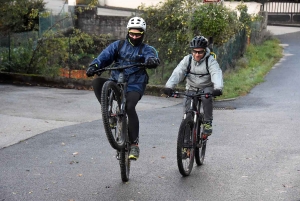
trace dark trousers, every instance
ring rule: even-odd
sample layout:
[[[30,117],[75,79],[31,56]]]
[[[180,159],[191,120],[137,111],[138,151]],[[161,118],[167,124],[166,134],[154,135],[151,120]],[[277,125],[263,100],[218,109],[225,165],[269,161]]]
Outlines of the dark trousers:
[[[201,97],[203,110],[204,114],[204,121],[207,122],[212,122],[213,118],[213,101],[212,97],[207,98],[203,97]],[[190,106],[190,98],[185,97],[183,102],[184,112],[183,110],[184,114],[187,108],[188,109]],[[211,93],[213,90],[213,88],[211,87],[207,87],[203,89],[204,93]],[[191,94],[196,93],[196,91],[188,90],[187,93]],[[195,104],[194,107],[196,107],[196,103],[193,104]]]

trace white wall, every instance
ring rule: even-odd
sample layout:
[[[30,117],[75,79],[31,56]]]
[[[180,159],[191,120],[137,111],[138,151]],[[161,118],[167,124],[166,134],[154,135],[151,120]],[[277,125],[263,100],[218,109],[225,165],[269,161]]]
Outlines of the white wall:
[[[257,14],[260,10],[260,8],[262,4],[254,2],[244,2],[244,4],[246,4],[248,8],[248,13],[251,14]],[[228,1],[224,1],[224,5],[229,8],[235,10],[238,5],[242,3],[240,2],[234,2]]]
[[[119,0],[99,0],[99,4],[103,3],[107,6],[117,7],[128,8],[132,8],[134,9],[141,5],[143,2],[146,6],[157,5],[160,1],[164,2],[166,0],[129,0],[125,3]],[[248,13],[251,14],[259,13],[261,5],[260,3],[252,2],[244,2],[248,7]],[[235,10],[236,6],[240,4],[242,2],[238,2],[224,1],[224,5],[229,8]]]
[[[65,5],[65,1],[59,0],[45,0],[44,2],[46,3],[45,6],[46,9],[49,10],[50,10],[57,13],[64,11],[66,12],[68,8],[68,5],[65,6],[64,3]]]
[[[101,6],[105,6],[102,4],[105,4],[107,6],[118,7],[127,8],[131,8],[135,9],[143,3],[147,6],[157,5],[160,1],[165,1],[163,0],[126,0],[126,2],[123,0],[124,1],[116,0],[98,0],[98,1]]]

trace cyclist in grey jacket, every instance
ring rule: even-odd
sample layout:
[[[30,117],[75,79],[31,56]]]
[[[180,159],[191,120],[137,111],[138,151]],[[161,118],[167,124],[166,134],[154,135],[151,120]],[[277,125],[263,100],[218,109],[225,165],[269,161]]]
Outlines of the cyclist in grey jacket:
[[[190,43],[190,47],[193,53],[184,57],[174,70],[172,74],[168,80],[163,91],[166,95],[171,96],[176,85],[180,82],[186,79],[186,87],[187,93],[194,93],[197,91],[203,91],[206,93],[212,93],[213,96],[218,96],[222,95],[223,83],[223,75],[218,63],[215,59],[210,53],[210,49],[208,47],[208,41],[205,37],[201,36],[195,36]],[[213,107],[213,101],[212,97],[207,98],[203,97],[202,100],[203,104],[204,116],[204,134],[209,135],[213,134],[212,133]],[[185,97],[184,104],[184,110],[189,103],[189,99]],[[191,62],[189,61],[191,55],[192,57]],[[190,65],[190,71],[189,68],[189,63]]]

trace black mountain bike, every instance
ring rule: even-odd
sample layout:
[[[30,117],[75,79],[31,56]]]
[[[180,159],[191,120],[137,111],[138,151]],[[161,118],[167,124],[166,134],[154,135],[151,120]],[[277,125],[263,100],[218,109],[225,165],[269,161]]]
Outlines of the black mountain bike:
[[[94,72],[100,76],[102,72],[107,71],[116,70],[120,71],[119,77],[117,82],[109,80],[105,82],[102,88],[101,97],[101,107],[102,117],[103,123],[107,138],[110,144],[117,152],[116,158],[119,160],[122,181],[126,183],[129,179],[130,169],[130,161],[129,157],[130,147],[130,142],[128,134],[128,122],[125,105],[126,105],[126,93],[128,84],[124,76],[124,69],[134,67],[146,68],[145,64],[134,64],[132,65],[123,66],[115,67],[108,67],[97,70],[98,71]]]
[[[186,109],[185,113],[184,113],[182,122],[181,122],[178,134],[177,143],[177,162],[179,171],[183,176],[187,176],[191,173],[195,158],[197,165],[203,165],[204,160],[207,142],[208,139],[207,136],[203,134],[203,116],[204,118],[203,110],[201,107],[202,102],[201,99],[203,96],[207,98],[213,95],[207,93],[201,92],[197,92],[193,94],[189,94],[184,92],[176,92],[171,96],[176,97],[180,97],[180,95],[183,95],[190,99],[190,105]]]

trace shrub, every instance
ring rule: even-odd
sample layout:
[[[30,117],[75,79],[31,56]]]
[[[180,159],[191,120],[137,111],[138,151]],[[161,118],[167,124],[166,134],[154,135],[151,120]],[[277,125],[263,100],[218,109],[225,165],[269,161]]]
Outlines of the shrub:
[[[164,2],[161,2],[155,6],[146,7],[142,5],[138,8],[142,11],[142,17],[146,20],[147,24],[147,30],[145,38],[145,42],[150,44],[154,46],[157,50],[160,58],[164,58],[162,60],[161,68],[155,72],[157,76],[160,75],[160,79],[163,79],[164,70],[164,64],[175,61],[175,63],[179,62],[186,53],[188,49],[187,45],[189,40],[188,31],[188,22],[190,13],[192,9],[195,5],[195,1],[189,0],[185,1],[177,0],[168,0]]]
[[[214,43],[219,46],[225,43],[237,33],[238,33],[241,27],[241,23],[238,20],[236,12],[234,12],[225,7],[220,4],[214,4],[208,3],[210,4],[204,4],[197,7],[192,14],[189,28],[192,34],[191,37],[195,35],[203,35],[208,38],[213,36],[214,40]]]

